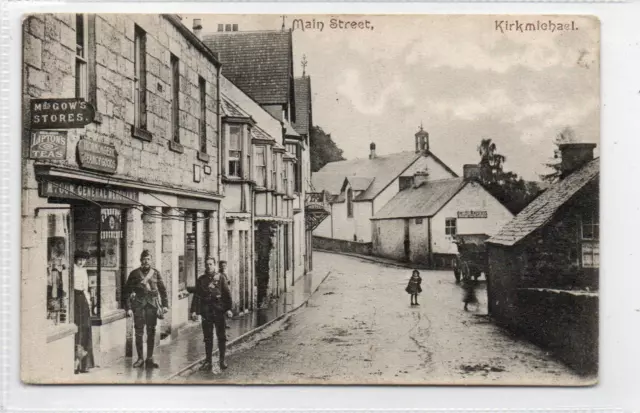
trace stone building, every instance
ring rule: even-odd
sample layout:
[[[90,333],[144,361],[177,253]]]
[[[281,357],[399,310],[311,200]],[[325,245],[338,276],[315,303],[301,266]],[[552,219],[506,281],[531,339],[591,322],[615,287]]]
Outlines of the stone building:
[[[599,248],[599,182],[600,160],[593,155],[595,143],[569,143],[560,145],[562,164],[561,179],[543,192],[487,242],[489,258],[489,273],[487,289],[490,314],[495,321],[548,349],[570,366],[583,373],[595,373],[598,368],[598,328]]]
[[[220,99],[220,63],[214,54],[174,15],[105,15],[44,14],[28,16],[23,22],[23,80],[22,249],[22,363],[23,381],[42,382],[73,374],[75,326],[73,322],[73,255],[76,250],[88,251],[94,350],[97,364],[103,366],[130,351],[130,332],[123,307],[122,287],[128,273],[139,265],[140,252],[146,247],[153,253],[153,265],[161,272],[168,290],[171,309],[162,336],[174,335],[178,327],[187,322],[191,289],[208,253],[219,257],[223,226],[220,220],[220,205],[223,194],[219,129]],[[82,98],[95,108],[95,119],[87,125],[70,124],[81,117],[71,105],[36,99]],[[90,111],[79,114],[90,116]]]
[[[232,281],[232,291],[238,312],[252,309],[272,296],[277,296],[286,291],[288,282],[292,280],[293,250],[292,224],[293,220],[293,183],[291,179],[295,164],[295,156],[285,150],[283,145],[284,131],[283,124],[223,76],[222,80],[223,134],[223,178],[225,185],[225,198],[222,204],[227,234],[226,252],[229,264],[229,274]],[[256,243],[254,237],[266,240]]]
[[[266,298],[278,295],[305,273],[308,268],[307,232],[305,225],[305,195],[308,190],[309,178],[309,165],[308,142],[294,127],[296,120],[296,102],[293,71],[292,36],[290,31],[221,31],[203,34],[204,43],[220,56],[225,77],[282,125],[282,133],[269,132],[267,137],[261,135],[258,128],[251,129],[256,134],[252,138],[253,149],[254,195],[254,262],[258,302],[262,304]],[[279,179],[280,157],[285,161],[293,161],[291,174],[286,177],[292,193],[285,193]]]

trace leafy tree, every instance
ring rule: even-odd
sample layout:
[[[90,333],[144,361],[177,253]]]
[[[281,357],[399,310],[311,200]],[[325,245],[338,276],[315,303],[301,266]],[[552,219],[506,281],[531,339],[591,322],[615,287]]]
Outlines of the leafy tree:
[[[539,194],[541,188],[534,182],[526,182],[514,172],[504,170],[504,165],[507,157],[499,153],[496,144],[490,139],[482,139],[478,148],[478,152],[480,156],[480,180],[487,190],[501,202],[513,213],[517,214]]]
[[[335,143],[332,139],[331,134],[327,134],[320,126],[313,126],[310,131],[310,151],[311,171],[316,172],[329,162],[344,160],[345,158],[342,156],[343,152]]]
[[[560,178],[561,174],[561,153],[559,147],[560,144],[575,142],[575,132],[569,127],[565,127],[559,132],[554,141],[556,147],[554,151],[554,157],[552,161],[545,164],[546,167],[552,170],[550,173],[540,175],[540,177],[544,182],[553,183],[557,182]]]

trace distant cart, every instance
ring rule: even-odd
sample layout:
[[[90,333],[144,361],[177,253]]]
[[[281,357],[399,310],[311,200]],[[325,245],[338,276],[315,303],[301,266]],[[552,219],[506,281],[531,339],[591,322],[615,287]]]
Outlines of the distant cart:
[[[488,256],[485,241],[490,237],[485,234],[461,234],[455,236],[454,243],[457,244],[458,252],[457,256],[453,259],[453,268],[456,284],[462,279],[469,279],[472,277],[476,280],[484,273],[486,278],[488,267]]]

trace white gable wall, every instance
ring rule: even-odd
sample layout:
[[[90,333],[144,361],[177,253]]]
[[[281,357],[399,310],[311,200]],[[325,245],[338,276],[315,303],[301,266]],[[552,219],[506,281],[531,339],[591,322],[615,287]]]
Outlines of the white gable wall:
[[[399,176],[412,176],[417,172],[427,170],[429,174],[429,180],[436,180],[452,178],[455,176],[430,156],[425,157],[423,156],[418,159]],[[387,188],[382,191],[374,200],[374,214],[376,213],[394,197],[399,191],[399,177],[396,177]]]
[[[491,236],[497,233],[500,228],[512,219],[514,215],[478,183],[470,182],[432,218],[432,244],[434,253],[449,254],[457,254],[457,247],[452,241],[452,237],[445,234],[445,222],[446,218],[457,218],[457,224],[458,234],[486,234]],[[487,211],[487,218],[458,218],[457,217],[458,211],[470,211]]]

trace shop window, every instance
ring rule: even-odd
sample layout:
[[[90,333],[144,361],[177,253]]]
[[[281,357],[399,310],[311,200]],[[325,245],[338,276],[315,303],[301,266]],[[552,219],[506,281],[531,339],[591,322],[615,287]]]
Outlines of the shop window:
[[[69,290],[70,280],[69,275],[70,261],[69,210],[61,210],[47,213],[47,302],[47,318],[51,324],[56,324],[69,322]]]
[[[82,98],[86,101],[89,101],[88,90],[89,77],[88,70],[88,25],[88,19],[86,14],[76,14],[76,67],[75,90],[75,94],[76,98]]]
[[[134,63],[135,67],[134,82],[134,124],[136,128],[147,130],[146,90],[146,32],[138,26],[135,26],[135,38]]]
[[[446,218],[445,221],[445,233],[446,235],[455,236],[457,233],[457,219],[455,218]]]
[[[228,156],[229,170],[229,176],[237,177],[241,177],[241,148],[242,126],[233,125],[229,127],[229,151]]]
[[[581,244],[582,266],[586,268],[599,268],[599,212],[597,208],[593,209],[594,210],[583,211],[580,217],[581,225]]]
[[[184,226],[185,224],[185,247],[182,265],[183,270],[179,272],[179,291],[183,291],[195,286],[195,282],[197,277],[197,221],[198,223],[197,213],[193,211],[187,211],[185,214]]]
[[[262,187],[266,187],[266,148],[263,146],[255,146],[255,180],[257,185]]]
[[[79,207],[74,209],[74,223],[75,249],[88,253],[89,257],[85,266],[89,279],[90,307],[92,317],[101,318],[122,308],[122,287],[125,274],[123,266],[124,245],[123,238],[124,211],[118,208],[103,208]]]

